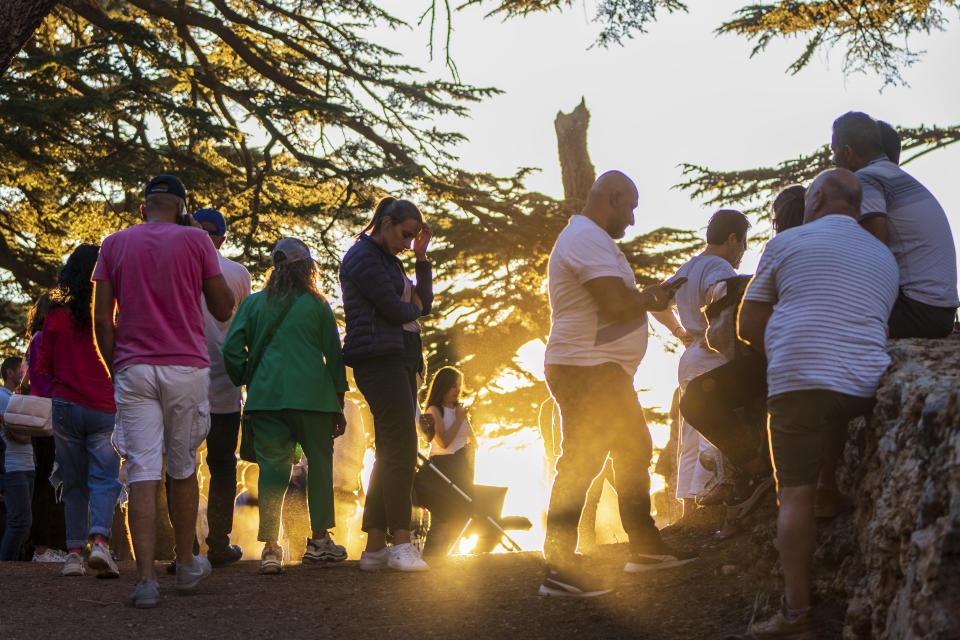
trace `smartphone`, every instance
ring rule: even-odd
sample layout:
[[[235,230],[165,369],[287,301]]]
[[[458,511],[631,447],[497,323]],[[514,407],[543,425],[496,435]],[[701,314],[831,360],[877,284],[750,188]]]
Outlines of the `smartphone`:
[[[177,218],[177,224],[184,226],[191,226],[190,215],[187,210],[185,203],[181,208],[180,212]]]

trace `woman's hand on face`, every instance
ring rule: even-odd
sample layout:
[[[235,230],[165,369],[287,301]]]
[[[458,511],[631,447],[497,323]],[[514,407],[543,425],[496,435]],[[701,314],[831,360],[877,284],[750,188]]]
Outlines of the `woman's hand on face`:
[[[432,230],[428,224],[424,223],[414,240],[413,248],[417,261],[424,261],[427,259],[426,252],[430,241],[432,237]]]
[[[466,420],[467,416],[467,411],[465,407],[461,405],[457,405],[455,412],[455,418],[458,422]]]

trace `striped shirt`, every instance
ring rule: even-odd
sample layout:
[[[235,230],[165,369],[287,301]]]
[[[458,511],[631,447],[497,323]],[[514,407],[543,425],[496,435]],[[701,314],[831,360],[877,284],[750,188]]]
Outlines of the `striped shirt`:
[[[944,210],[935,198],[922,184],[886,158],[877,158],[856,173],[863,187],[863,196],[860,221],[882,216],[887,219],[888,245],[898,263],[900,286],[908,298],[931,306],[949,308],[958,306],[956,252],[950,226]]]
[[[746,291],[744,300],[773,304],[773,311],[765,330],[768,388],[769,396],[800,390],[828,390],[859,397],[871,397],[890,362],[886,349],[887,321],[898,294],[898,269],[892,253],[852,218],[844,215],[829,215],[815,221],[780,233],[766,245],[757,270]]]

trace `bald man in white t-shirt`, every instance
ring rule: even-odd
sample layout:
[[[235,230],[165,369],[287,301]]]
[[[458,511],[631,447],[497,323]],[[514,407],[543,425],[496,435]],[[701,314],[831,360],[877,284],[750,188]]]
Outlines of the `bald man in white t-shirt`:
[[[602,174],[592,187],[583,213],[573,216],[556,241],[549,260],[549,291],[552,324],[545,357],[546,383],[561,412],[562,452],[557,462],[548,515],[544,552],[549,568],[540,590],[541,595],[588,597],[609,591],[590,578],[576,560],[577,530],[588,488],[609,455],[614,463],[621,520],[630,539],[631,557],[624,570],[632,572],[687,562],[692,557],[664,545],[650,515],[649,474],[652,444],[633,385],[633,377],[647,347],[647,311],[666,309],[675,288],[660,284],[638,291],[633,270],[614,240],[624,237],[626,228],[632,224],[639,194],[632,181],[619,171]]]

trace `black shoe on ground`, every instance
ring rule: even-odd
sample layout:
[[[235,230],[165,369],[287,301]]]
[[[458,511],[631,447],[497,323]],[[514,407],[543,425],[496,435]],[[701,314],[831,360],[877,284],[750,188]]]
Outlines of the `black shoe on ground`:
[[[698,560],[699,556],[695,552],[673,549],[659,539],[655,544],[633,549],[624,567],[624,571],[628,573],[640,573],[648,571],[670,568],[680,566]]]
[[[605,587],[588,578],[574,575],[570,572],[562,572],[552,569],[548,569],[543,582],[539,588],[539,596],[586,598],[598,596],[614,591],[613,589]]]
[[[238,545],[229,545],[221,550],[208,550],[207,557],[213,567],[221,567],[236,562],[242,558],[243,553],[242,548]]]
[[[167,565],[165,571],[167,575],[176,575],[176,561],[174,560]]]

